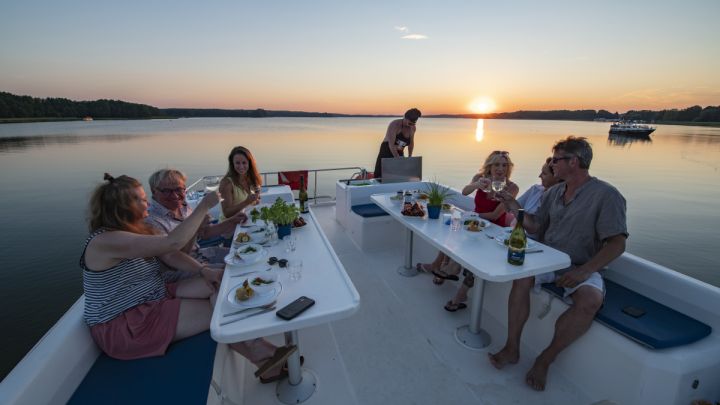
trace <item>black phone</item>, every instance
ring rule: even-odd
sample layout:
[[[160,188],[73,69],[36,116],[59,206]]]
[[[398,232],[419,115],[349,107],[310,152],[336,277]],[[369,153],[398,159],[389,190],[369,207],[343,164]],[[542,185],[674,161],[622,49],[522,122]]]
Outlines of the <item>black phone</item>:
[[[290,320],[297,316],[315,304],[314,300],[305,296],[302,296],[297,299],[276,312],[276,315],[281,318],[286,320]]]

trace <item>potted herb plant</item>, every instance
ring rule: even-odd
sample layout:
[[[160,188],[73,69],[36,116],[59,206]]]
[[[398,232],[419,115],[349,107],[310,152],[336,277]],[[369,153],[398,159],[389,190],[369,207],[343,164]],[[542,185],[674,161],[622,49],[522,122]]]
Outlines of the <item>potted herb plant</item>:
[[[429,182],[426,193],[428,197],[427,209],[428,211],[428,218],[433,219],[438,219],[442,206],[443,202],[452,194],[450,188],[441,185],[436,182]]]
[[[264,220],[267,224],[268,221],[272,222],[276,225],[279,239],[281,239],[290,234],[293,221],[298,218],[300,213],[298,208],[293,204],[288,204],[282,198],[277,198],[275,202],[269,207],[262,207],[260,211],[260,219]]]

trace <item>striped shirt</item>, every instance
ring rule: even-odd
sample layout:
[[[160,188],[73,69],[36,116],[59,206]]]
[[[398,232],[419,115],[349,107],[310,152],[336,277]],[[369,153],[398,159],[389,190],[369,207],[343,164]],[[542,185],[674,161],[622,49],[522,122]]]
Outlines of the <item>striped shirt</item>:
[[[167,293],[165,285],[159,273],[160,267],[158,257],[125,259],[118,264],[106,270],[100,271],[92,271],[87,268],[85,262],[85,252],[89,243],[93,238],[108,230],[100,229],[93,233],[87,238],[80,260],[80,266],[83,270],[83,285],[85,297],[84,317],[86,322],[90,326],[107,322],[117,317],[127,310],[146,302],[161,300],[166,297]]]

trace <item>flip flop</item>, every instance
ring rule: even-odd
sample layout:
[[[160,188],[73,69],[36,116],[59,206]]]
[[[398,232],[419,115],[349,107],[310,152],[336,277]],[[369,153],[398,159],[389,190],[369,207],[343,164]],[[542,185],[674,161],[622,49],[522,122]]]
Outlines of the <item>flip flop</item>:
[[[458,281],[459,277],[456,275],[452,274],[448,274],[441,270],[434,270],[433,269],[432,274],[441,279],[445,280]]]
[[[452,301],[448,301],[444,308],[446,311],[453,312],[467,308],[467,306],[465,303],[461,302],[457,304],[453,304]]]
[[[261,383],[262,384],[266,384],[270,383],[275,382],[281,379],[286,378],[289,374],[287,363],[285,363],[285,364],[278,374],[274,376],[268,377],[267,378],[260,376],[259,379]],[[301,367],[304,363],[304,356],[300,356],[300,361]]]
[[[285,362],[289,356],[297,350],[297,345],[292,345],[290,346],[284,346],[278,347],[272,357],[260,366],[254,373],[255,377],[258,377],[265,373],[271,369]]]
[[[433,283],[438,286],[443,284],[445,280],[436,276],[433,279]]]

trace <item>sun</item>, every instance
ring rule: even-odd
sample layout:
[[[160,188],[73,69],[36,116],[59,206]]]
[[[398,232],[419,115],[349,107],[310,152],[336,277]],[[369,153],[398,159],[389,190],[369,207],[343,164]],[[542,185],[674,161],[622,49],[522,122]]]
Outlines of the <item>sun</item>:
[[[474,99],[468,106],[469,110],[475,113],[481,114],[485,114],[493,112],[496,108],[496,104],[491,98],[484,96]]]

